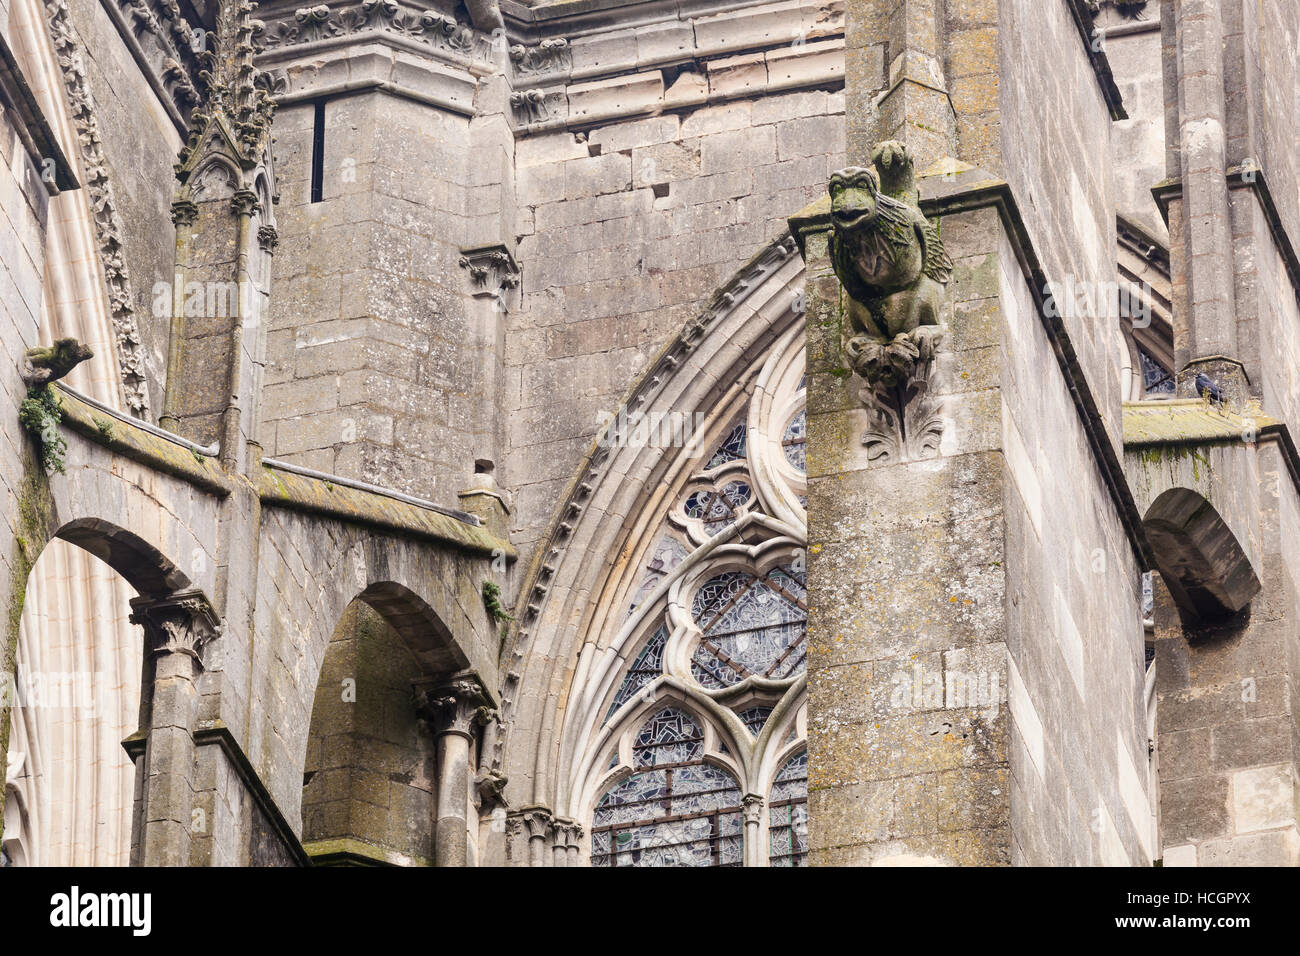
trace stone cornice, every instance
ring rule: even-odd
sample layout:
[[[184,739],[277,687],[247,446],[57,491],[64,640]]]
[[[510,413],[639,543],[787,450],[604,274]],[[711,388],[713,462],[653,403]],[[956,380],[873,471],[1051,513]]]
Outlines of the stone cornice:
[[[640,26],[607,16],[577,25],[563,18],[547,21],[554,28],[566,23],[573,29],[539,36],[518,32],[508,17],[505,34],[495,38],[412,0],[356,0],[308,7],[273,4],[258,10],[265,19],[254,36],[259,65],[266,69],[295,65],[291,87],[276,94],[281,104],[365,89],[381,89],[469,116],[476,112],[475,94],[485,76],[505,72],[508,103],[514,126],[532,132],[658,113],[784,90],[843,86],[843,4],[766,1],[737,4],[635,3],[646,19]]]

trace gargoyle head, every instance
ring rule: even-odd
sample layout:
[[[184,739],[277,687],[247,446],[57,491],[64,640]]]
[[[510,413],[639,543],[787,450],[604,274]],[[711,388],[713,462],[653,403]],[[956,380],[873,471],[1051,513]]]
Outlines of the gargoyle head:
[[[880,197],[880,181],[877,173],[873,168],[852,166],[832,173],[829,186],[833,221],[837,230],[852,231],[870,223],[877,215]]]

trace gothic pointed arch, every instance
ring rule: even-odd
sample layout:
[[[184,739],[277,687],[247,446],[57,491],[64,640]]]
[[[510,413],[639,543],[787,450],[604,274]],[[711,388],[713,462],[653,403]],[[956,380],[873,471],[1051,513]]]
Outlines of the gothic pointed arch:
[[[757,254],[653,361],[595,440],[529,570],[517,609],[518,625],[502,649],[503,747],[511,807],[544,808],[579,837],[580,855],[597,865],[766,865],[769,828],[760,823],[782,763],[803,745],[804,725],[805,546],[803,265],[787,235]],[[644,770],[644,734],[666,707],[698,726],[700,753],[664,771]],[[692,831],[659,823],[673,803],[692,806]],[[690,795],[649,796],[661,782],[671,792],[675,781],[692,780]]]

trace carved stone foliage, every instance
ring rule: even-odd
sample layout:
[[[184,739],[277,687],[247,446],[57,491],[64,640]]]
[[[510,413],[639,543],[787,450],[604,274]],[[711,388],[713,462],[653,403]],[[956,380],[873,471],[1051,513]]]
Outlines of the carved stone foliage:
[[[360,4],[337,7],[321,4],[296,10],[293,18],[254,24],[253,43],[257,53],[371,31],[397,34],[439,49],[478,59],[489,58],[492,40],[452,17],[435,11],[407,9],[394,0],[362,0]]]
[[[131,622],[142,625],[145,631],[149,652],[154,655],[178,653],[193,658],[201,667],[203,648],[220,635],[222,626],[207,598],[199,590],[187,590],[155,599],[141,598],[132,601]]]
[[[945,409],[943,402],[930,393],[932,360],[925,360],[915,364],[904,381],[894,384],[867,385],[859,394],[867,410],[869,423],[861,438],[869,461],[874,464],[914,461],[938,457],[944,429]]]
[[[536,46],[514,45],[509,48],[509,56],[514,68],[516,77],[529,77],[543,74],[568,71],[572,65],[572,52],[567,40],[563,38],[552,38],[544,41]]]
[[[183,115],[202,98],[192,79],[199,67],[198,54],[203,45],[204,31],[186,20],[176,0],[114,0],[146,61],[158,75],[168,93]]]
[[[477,298],[488,298],[498,305],[500,311],[505,312],[508,292],[518,287],[520,271],[514,259],[503,245],[465,250],[458,264],[467,271],[472,293]]]
[[[847,295],[848,356],[854,371],[867,383],[860,395],[872,422],[863,438],[872,461],[901,461],[937,456],[943,428],[943,408],[931,395],[935,354],[943,339],[942,306],[953,264],[936,229],[920,210],[912,159],[903,143],[885,142],[874,149],[872,167],[850,167],[833,174],[830,185],[832,233],[829,247],[833,267]]]
[[[88,79],[83,46],[73,29],[66,0],[43,0],[56,59],[63,77],[84,171],[83,183],[86,188],[107,288],[108,304],[123,382],[125,404],[130,414],[143,419],[150,417],[143,349],[134,306],[129,274],[123,257],[122,229],[108,175],[106,159],[99,133],[95,106]]]
[[[468,677],[430,686],[417,688],[415,701],[417,712],[421,718],[429,722],[436,734],[453,733],[469,737],[477,727],[484,726],[496,718],[496,710],[489,705],[489,701],[481,685],[476,678]]]
[[[524,125],[542,122],[551,117],[553,113],[548,95],[543,89],[529,89],[510,92],[509,101],[516,120]],[[563,93],[553,95],[562,97]]]

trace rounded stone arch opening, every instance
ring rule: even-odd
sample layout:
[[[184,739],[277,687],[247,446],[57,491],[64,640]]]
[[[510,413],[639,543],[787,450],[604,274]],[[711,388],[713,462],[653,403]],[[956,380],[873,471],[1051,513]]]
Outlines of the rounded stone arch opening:
[[[54,536],[77,546],[109,566],[130,584],[140,597],[157,597],[192,587],[192,581],[175,562],[155,546],[134,533],[113,523],[97,518],[78,518],[63,524]]]
[[[13,596],[15,625],[9,635],[13,682],[6,760],[6,788],[20,808],[22,861],[36,865],[127,865],[136,822],[133,811],[136,769],[121,743],[140,728],[148,669],[143,631],[132,619],[133,603],[192,589],[192,577],[162,548],[113,521],[83,516],[62,522],[38,548],[31,542],[23,547],[31,566],[21,590]]]
[[[435,858],[437,808],[437,754],[434,738],[417,703],[417,689],[441,683],[464,671],[470,663],[441,613],[424,597],[403,581],[382,575],[403,569],[365,560],[370,541],[352,551],[376,574],[347,600],[341,587],[334,603],[347,603],[330,618],[334,623],[321,654],[302,745],[301,835],[305,850],[317,865],[431,866]],[[477,838],[477,825],[465,835],[472,852]],[[346,555],[340,565],[346,569],[351,564]]]
[[[1143,522],[1157,568],[1177,607],[1186,626],[1225,620],[1243,611],[1260,591],[1262,585],[1242,544],[1214,505],[1197,491],[1182,486],[1165,490],[1154,499],[1144,515]]]

